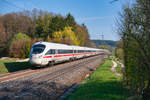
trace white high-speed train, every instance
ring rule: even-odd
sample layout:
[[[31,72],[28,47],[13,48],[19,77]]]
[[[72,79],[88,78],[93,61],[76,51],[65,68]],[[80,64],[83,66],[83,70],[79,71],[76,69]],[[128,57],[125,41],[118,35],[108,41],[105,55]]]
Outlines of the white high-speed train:
[[[65,61],[73,60],[81,58],[90,56],[95,55],[97,55],[104,52],[106,50],[100,49],[91,48],[85,47],[75,46],[63,44],[54,43],[46,42],[38,42],[34,44],[31,49],[30,54],[30,62],[32,65],[39,66],[45,65],[52,64]]]

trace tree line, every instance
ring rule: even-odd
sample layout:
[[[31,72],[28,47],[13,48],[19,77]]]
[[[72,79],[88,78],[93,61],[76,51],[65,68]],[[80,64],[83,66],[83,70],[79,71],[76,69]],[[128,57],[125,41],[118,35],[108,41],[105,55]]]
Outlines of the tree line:
[[[123,80],[124,78],[124,83],[131,89],[135,92],[140,93],[138,94],[142,95],[143,100],[150,100],[150,0],[135,0],[134,4],[124,6],[123,11],[120,15],[120,17],[118,21],[118,31],[121,37],[121,40],[117,47],[118,47],[120,51],[116,51],[120,53],[116,54],[124,61],[125,67],[124,71],[124,75]],[[122,56],[123,54],[123,58]]]
[[[102,40],[98,39],[100,40],[92,40],[97,46],[102,45],[108,45],[112,47],[115,47],[117,42],[118,41],[108,40]]]
[[[81,25],[77,24],[73,16],[69,13],[65,16],[63,16],[59,14],[55,14],[47,12],[40,10],[34,9],[31,11],[26,11],[9,13],[4,15],[0,15],[0,52],[1,56],[24,57],[22,58],[28,57],[30,48],[31,48],[31,45],[37,41],[46,41],[60,43],[64,43],[69,45],[73,45],[86,46],[91,47],[95,45],[90,41],[87,27],[83,24]],[[26,53],[24,52],[27,50],[28,50]]]

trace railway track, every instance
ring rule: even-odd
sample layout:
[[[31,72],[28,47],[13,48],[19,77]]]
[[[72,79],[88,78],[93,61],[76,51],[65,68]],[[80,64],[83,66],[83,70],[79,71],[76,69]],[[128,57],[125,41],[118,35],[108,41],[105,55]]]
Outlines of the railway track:
[[[73,84],[74,84],[75,80],[92,69],[95,68],[96,65],[100,64],[103,59],[104,59],[104,55],[97,55],[99,56],[88,57],[90,58],[81,59],[76,61],[70,62],[65,63],[56,65],[52,67],[44,68],[45,69],[30,70],[22,71],[17,73],[11,74],[4,76],[0,77],[0,99],[10,100],[27,99],[31,100],[32,99],[45,99],[50,100],[48,99],[54,100],[58,98],[61,94],[62,93]]]

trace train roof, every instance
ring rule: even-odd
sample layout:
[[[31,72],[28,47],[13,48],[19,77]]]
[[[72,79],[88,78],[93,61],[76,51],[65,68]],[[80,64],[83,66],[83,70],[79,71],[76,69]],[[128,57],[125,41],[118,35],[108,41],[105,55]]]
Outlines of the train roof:
[[[48,46],[49,48],[58,49],[70,49],[83,50],[103,50],[101,49],[93,48],[85,47],[77,46],[64,44],[55,43],[49,42],[37,42],[33,45],[42,44]]]
[[[38,42],[33,45],[42,44],[47,46],[45,47],[47,47],[55,49],[73,49],[71,47],[65,44],[61,44],[48,42]]]

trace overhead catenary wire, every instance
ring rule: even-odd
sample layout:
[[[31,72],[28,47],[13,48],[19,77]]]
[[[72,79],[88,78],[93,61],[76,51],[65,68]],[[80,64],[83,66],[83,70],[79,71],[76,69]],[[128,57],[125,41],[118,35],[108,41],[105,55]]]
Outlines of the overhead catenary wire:
[[[5,4],[7,4],[13,7],[17,8],[22,10],[26,10],[26,8],[24,8],[25,6],[24,7],[21,7],[7,0],[0,0],[3,1]],[[32,3],[30,0],[31,3],[29,3],[30,6],[32,6],[33,8],[38,8],[41,9],[39,6]],[[28,3],[27,3],[28,4]]]
[[[25,10],[25,9],[9,1],[5,0],[0,0],[7,4],[16,8],[23,10]]]

